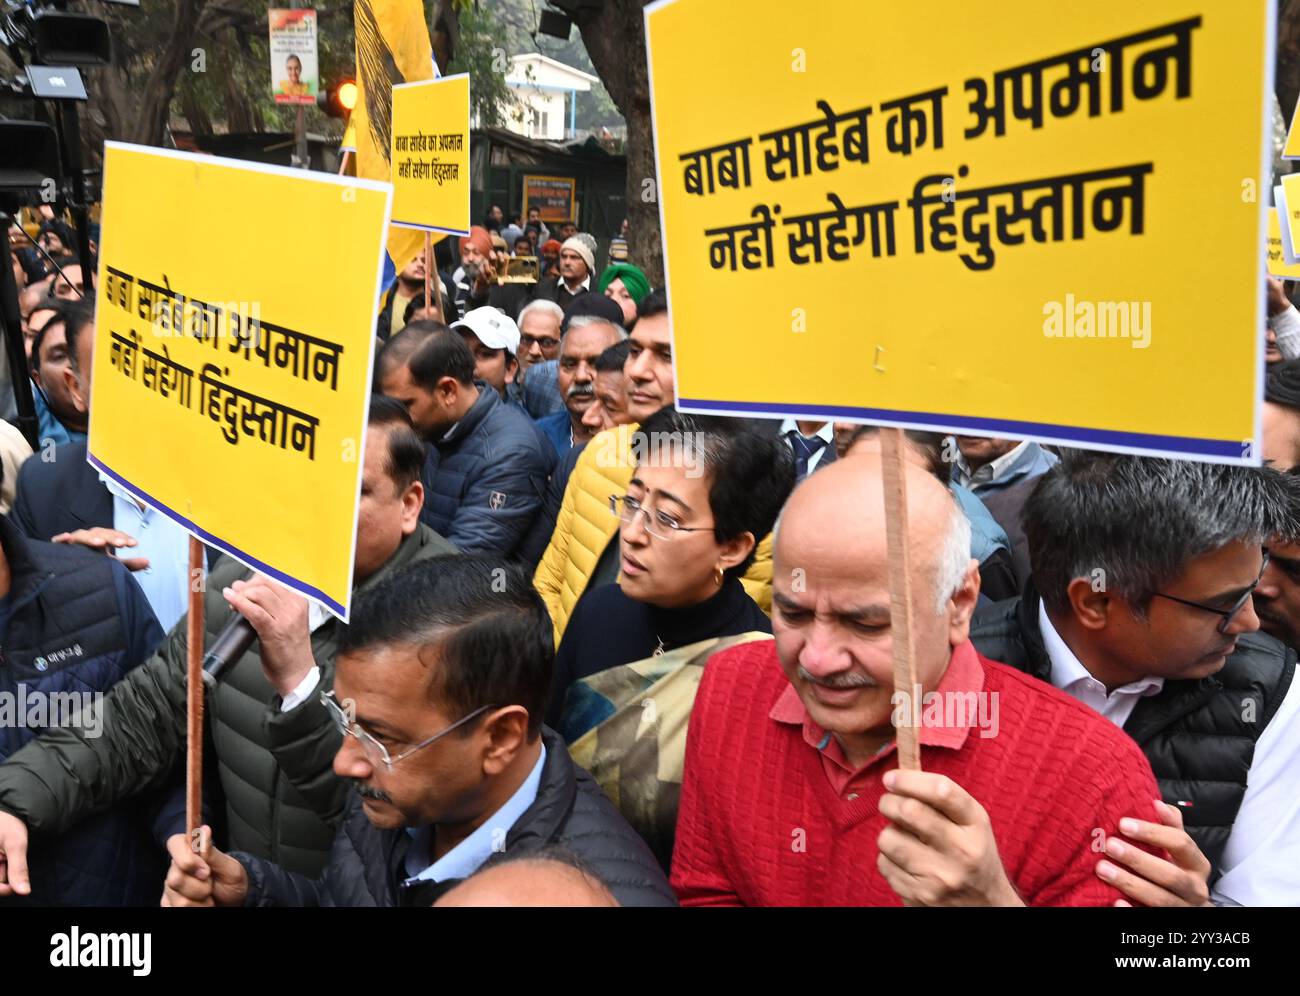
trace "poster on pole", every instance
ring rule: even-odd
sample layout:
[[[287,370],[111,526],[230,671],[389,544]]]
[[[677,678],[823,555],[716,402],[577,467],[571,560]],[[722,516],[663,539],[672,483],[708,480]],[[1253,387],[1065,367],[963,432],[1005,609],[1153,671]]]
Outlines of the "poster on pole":
[[[1283,232],[1279,219],[1279,209],[1275,207],[1269,211],[1269,228],[1267,246],[1267,270],[1270,275],[1285,280],[1300,280],[1300,261],[1289,260],[1284,245]]]
[[[272,91],[276,104],[316,104],[319,87],[316,10],[307,8],[281,9],[271,8],[268,12]]]
[[[391,187],[378,182],[110,142],[105,144],[102,231],[98,276],[88,460],[100,471],[210,545],[303,594],[346,621],[350,594],[381,269],[391,203]],[[156,217],[175,221],[170,238],[158,240]],[[256,219],[256,232],[231,219]]]
[[[1273,194],[1274,207],[1272,213],[1277,215],[1279,225],[1278,234],[1284,262],[1289,265],[1300,263],[1300,254],[1297,250],[1297,239],[1300,235],[1300,190],[1292,184],[1289,195],[1286,183],[1281,183],[1274,187]]]
[[[1114,451],[1257,464],[1264,328],[1261,249],[1266,244],[1276,5],[1269,0],[1242,0],[1229,10],[1205,0],[1104,0],[1046,10],[1033,0],[986,5],[944,0],[924,8],[830,0],[794,24],[781,0],[662,0],[645,8],[660,208],[679,407],[690,411],[859,421]],[[1215,404],[1204,404],[1205,385],[1214,384]]]
[[[392,86],[391,179],[393,186],[393,225],[444,234],[469,235],[470,223],[470,81],[467,73]]]

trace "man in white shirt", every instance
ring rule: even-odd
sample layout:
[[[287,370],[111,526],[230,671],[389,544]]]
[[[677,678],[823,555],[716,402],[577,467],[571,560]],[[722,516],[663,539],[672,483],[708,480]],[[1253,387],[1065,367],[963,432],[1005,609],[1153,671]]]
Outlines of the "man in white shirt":
[[[1264,543],[1300,535],[1300,488],[1296,479],[1265,469],[1078,452],[1068,454],[1039,484],[1023,509],[1033,574],[1027,597],[980,613],[971,630],[980,652],[1051,683],[1128,731],[1150,760],[1164,796],[1163,825],[1123,820],[1120,837],[1108,839],[1097,872],[1138,903],[1164,905],[1295,905],[1300,902],[1300,699],[1295,651],[1262,634],[1251,600],[1267,563]],[[1129,840],[1166,849],[1173,860],[1164,861],[1140,852]]]

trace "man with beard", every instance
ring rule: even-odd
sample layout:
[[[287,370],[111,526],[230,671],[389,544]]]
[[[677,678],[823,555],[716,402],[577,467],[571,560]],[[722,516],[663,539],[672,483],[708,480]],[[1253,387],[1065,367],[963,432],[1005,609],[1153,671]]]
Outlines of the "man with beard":
[[[538,425],[555,447],[561,460],[572,446],[587,442],[596,432],[583,424],[583,416],[595,401],[596,361],[604,350],[622,340],[626,333],[606,319],[590,315],[580,315],[568,320],[561,341],[557,378],[560,391],[565,400],[566,411],[550,415],[538,420]]]
[[[423,307],[425,288],[425,255],[420,251],[398,275],[394,283],[385,294],[376,326],[376,335],[382,341],[386,341],[401,331],[409,320],[416,320],[415,314],[410,311],[414,303],[417,310]],[[448,282],[442,278],[443,293],[446,300]]]
[[[562,242],[554,238],[543,239],[539,249],[539,276],[543,279],[557,280],[559,276],[559,258]]]
[[[485,227],[472,226],[469,235],[459,239],[460,266],[451,274],[451,281],[454,301],[459,313],[463,314],[468,310],[485,303],[489,286],[494,284],[492,264],[494,253],[491,235]]]

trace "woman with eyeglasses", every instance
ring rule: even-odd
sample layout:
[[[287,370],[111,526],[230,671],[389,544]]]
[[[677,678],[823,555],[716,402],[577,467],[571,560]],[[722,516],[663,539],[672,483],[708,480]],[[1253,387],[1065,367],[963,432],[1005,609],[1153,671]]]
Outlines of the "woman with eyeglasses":
[[[680,414],[669,406],[646,420],[632,438],[637,468],[625,492],[610,495],[610,513],[620,518],[620,581],[588,592],[577,606],[556,654],[547,722],[570,740],[582,733],[585,720],[566,719],[566,698],[575,680],[712,639],[746,633],[771,633],[770,621],[739,582],[753,558],[757,542],[770,532],[796,478],[791,450],[776,436],[756,434],[738,419]]]

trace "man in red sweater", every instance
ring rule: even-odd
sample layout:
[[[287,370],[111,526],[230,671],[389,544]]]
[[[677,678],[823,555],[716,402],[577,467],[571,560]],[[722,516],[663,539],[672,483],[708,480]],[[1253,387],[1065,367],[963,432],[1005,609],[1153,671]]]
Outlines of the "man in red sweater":
[[[839,462],[810,477],[790,498],[778,527],[774,552],[773,642],[752,643],[718,654],[708,662],[691,715],[671,880],[683,905],[1109,905],[1122,896],[1093,872],[1122,816],[1155,820],[1158,791],[1149,764],[1131,739],[1072,698],[976,653],[967,636],[978,593],[977,563],[969,557],[969,526],[947,490],[921,468],[907,467],[915,659],[921,696],[893,695],[889,590],[879,457],[868,455]],[[919,726],[922,772],[896,770],[893,719]]]

